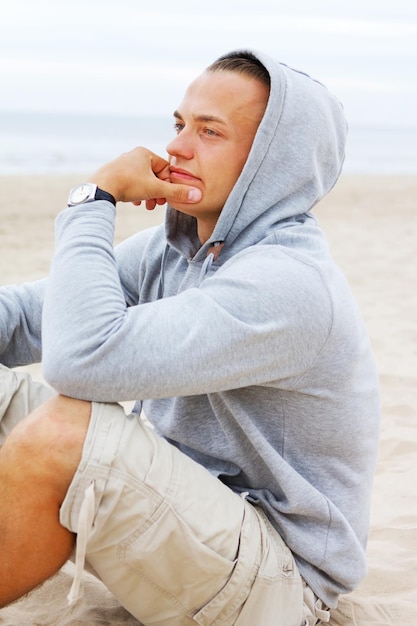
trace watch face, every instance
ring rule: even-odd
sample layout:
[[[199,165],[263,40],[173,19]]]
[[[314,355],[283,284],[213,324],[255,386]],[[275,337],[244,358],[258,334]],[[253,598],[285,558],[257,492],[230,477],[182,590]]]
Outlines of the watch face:
[[[70,204],[78,204],[83,202],[91,197],[91,193],[94,192],[93,185],[89,183],[83,183],[77,187],[72,190],[70,196]]]

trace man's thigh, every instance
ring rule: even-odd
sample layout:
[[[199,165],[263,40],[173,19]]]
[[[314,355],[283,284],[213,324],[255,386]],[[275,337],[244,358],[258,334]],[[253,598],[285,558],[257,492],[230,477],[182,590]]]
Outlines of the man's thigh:
[[[52,389],[38,382],[34,382],[29,374],[21,371],[12,370],[0,364],[0,446],[3,444],[4,440],[15,426],[30,413],[49,398],[56,394]]]
[[[124,606],[142,623],[161,626],[224,625],[253,626],[254,622],[267,626],[279,623],[294,626],[301,625],[303,612],[302,583],[291,553],[259,512],[193,461],[157,435],[136,415],[126,416],[120,406],[93,403],[92,414],[80,465],[61,508],[61,523],[77,535],[79,544],[86,542],[85,552],[88,563]],[[260,609],[266,600],[269,610]]]

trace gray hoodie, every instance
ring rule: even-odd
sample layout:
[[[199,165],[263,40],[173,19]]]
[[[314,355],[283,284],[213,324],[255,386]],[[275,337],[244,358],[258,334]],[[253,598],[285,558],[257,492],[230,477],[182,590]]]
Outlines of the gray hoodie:
[[[198,242],[195,219],[168,207],[165,225],[136,234],[113,251],[115,208],[103,201],[66,209],[58,216],[56,250],[48,282],[2,290],[0,308],[2,362],[11,365],[41,359],[42,345],[44,374],[50,384],[65,395],[97,401],[137,400],[136,411],[142,408],[159,433],[206,468],[237,493],[248,492],[248,500],[261,506],[294,554],[302,576],[327,606],[335,607],[338,595],[356,587],[366,572],[365,551],[369,521],[370,497],[378,444],[379,404],[377,375],[365,327],[343,275],[331,259],[323,234],[309,210],[335,185],[343,163],[346,125],[340,104],[325,87],[305,75],[258,54],[271,76],[271,91],[268,105],[246,164],[223,209],[210,240],[203,245]],[[223,243],[219,256],[212,254],[213,244]],[[41,342],[40,317],[43,308],[43,333]]]

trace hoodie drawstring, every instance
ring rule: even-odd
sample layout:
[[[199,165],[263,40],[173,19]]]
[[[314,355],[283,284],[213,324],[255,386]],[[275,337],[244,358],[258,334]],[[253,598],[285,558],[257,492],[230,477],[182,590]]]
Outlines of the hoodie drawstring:
[[[161,299],[163,298],[164,286],[164,276],[166,263],[169,250],[169,246],[170,245],[166,244],[164,250],[161,262],[161,267],[159,277],[158,291],[157,295],[157,299]]]
[[[214,254],[211,252],[206,258],[203,263],[200,273],[199,278],[199,284],[203,281],[206,275],[209,271],[214,259]]]
[[[215,241],[208,250],[206,258],[202,266],[200,273],[199,280],[199,285],[203,281],[207,274],[209,273],[212,263],[217,260],[224,244],[224,241]]]

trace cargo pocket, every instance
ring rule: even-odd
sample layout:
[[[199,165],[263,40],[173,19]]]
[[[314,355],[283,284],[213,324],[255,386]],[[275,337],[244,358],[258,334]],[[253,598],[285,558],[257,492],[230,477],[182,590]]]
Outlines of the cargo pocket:
[[[183,623],[180,618],[192,620],[194,613],[202,606],[218,595],[227,584],[236,567],[236,561],[231,561],[218,554],[200,540],[186,522],[180,518],[169,504],[163,502],[148,523],[119,544],[119,557],[121,562],[135,574],[135,595],[139,598],[140,610],[139,619],[144,622],[155,623]],[[200,622],[193,617],[195,621],[202,624],[211,623],[204,621]]]
[[[258,572],[261,555],[261,540],[258,519],[251,505],[245,502],[245,514],[241,531],[238,554],[233,571],[226,585],[220,590],[218,594],[209,601],[199,610],[194,615],[195,622],[201,626],[229,625],[234,624],[250,593]],[[257,623],[256,619],[251,625]]]

